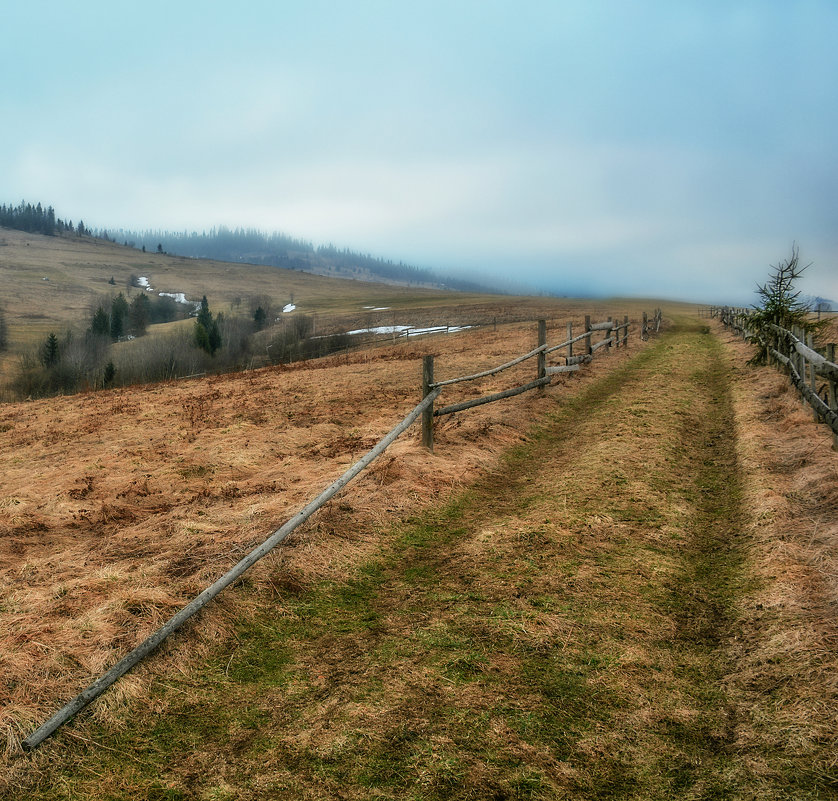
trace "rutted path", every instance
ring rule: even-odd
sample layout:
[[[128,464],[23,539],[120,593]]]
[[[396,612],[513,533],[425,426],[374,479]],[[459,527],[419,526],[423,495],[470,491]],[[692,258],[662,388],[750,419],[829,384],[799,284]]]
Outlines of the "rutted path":
[[[504,465],[445,509],[416,519],[393,533],[393,548],[365,566],[350,582],[301,589],[280,609],[242,626],[237,643],[222,650],[198,677],[161,683],[158,695],[124,732],[88,731],[111,750],[81,752],[59,772],[81,798],[95,787],[108,796],[186,798],[641,798],[823,798],[800,778],[757,769],[738,747],[741,726],[727,645],[735,636],[736,604],[748,588],[741,551],[743,525],[729,364],[717,339],[699,326],[682,326],[565,404]],[[66,796],[60,791],[42,787],[45,798]]]

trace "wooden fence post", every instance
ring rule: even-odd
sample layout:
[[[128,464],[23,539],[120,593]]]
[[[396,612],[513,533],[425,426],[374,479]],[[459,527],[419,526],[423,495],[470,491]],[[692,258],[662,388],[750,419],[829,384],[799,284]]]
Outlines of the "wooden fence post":
[[[817,394],[816,365],[811,360],[809,363],[809,370],[810,386],[813,393]],[[810,331],[806,337],[806,344],[809,348],[814,350],[814,340],[813,335]],[[820,416],[816,408],[813,406],[813,416],[815,423],[820,422]]]
[[[642,314],[641,337],[642,342],[648,340],[648,315],[645,310]]]
[[[427,448],[430,452],[433,452],[433,402],[422,412],[422,445]],[[422,400],[431,392],[434,379],[434,357],[431,353],[423,357],[422,388]]]
[[[796,355],[797,359],[796,365],[798,374],[801,380],[801,384],[805,384],[806,380],[806,360],[804,355],[798,351],[797,351],[792,344],[792,352]],[[794,334],[798,341],[805,341],[805,335],[801,327],[795,327]],[[808,406],[808,402],[803,392],[801,390],[801,401],[804,406]]]
[[[836,381],[829,377],[828,384],[828,402],[829,406],[833,411],[838,412],[838,392],[836,392]],[[831,362],[835,363],[835,343],[831,343],[827,345],[827,359]],[[838,434],[833,429],[833,442],[832,449],[838,452]]]
[[[607,337],[612,341],[608,342],[606,347],[610,350],[614,344],[615,334],[617,333],[614,329],[613,325],[608,331]],[[608,322],[613,322],[612,318],[610,315],[607,319]]]
[[[569,340],[573,340],[573,329],[572,322],[568,321],[567,324],[567,338],[568,342],[567,349],[567,354],[568,364],[569,362],[573,355],[573,343]]]
[[[586,342],[586,355],[593,355],[592,342],[592,335],[591,328],[590,315],[585,315],[585,331],[587,335],[585,342]]]
[[[546,377],[546,355],[543,349],[537,356],[537,378],[540,379]],[[540,347],[547,344],[547,335],[546,320],[540,319],[538,322],[538,346]],[[544,386],[538,388],[543,392]]]
[[[629,318],[627,314],[624,317],[624,321],[623,342],[623,346],[627,347],[628,338],[629,332]]]

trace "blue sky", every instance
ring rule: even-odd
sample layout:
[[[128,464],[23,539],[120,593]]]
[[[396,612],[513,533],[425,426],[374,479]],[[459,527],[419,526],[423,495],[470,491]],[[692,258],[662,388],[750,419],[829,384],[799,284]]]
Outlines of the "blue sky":
[[[756,283],[798,242],[802,260],[813,263],[801,287],[838,300],[838,46],[838,2],[596,2],[427,2],[191,2],[26,2],[4,9],[0,53],[4,87],[0,95],[0,200],[51,202],[61,214],[97,227],[199,229],[220,224],[254,226],[447,271],[463,271],[567,294],[629,294],[711,301],[751,302]]]

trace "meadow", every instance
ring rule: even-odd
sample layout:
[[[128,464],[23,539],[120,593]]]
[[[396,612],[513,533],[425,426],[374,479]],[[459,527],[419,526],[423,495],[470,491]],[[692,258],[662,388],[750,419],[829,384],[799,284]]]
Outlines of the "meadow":
[[[0,405],[0,690],[4,744],[0,789],[9,799],[494,798],[730,798],[815,799],[835,797],[838,747],[832,712],[838,699],[835,606],[838,595],[838,468],[829,435],[814,423],[780,373],[747,365],[750,348],[686,306],[666,304],[663,334],[641,343],[636,326],[648,302],[442,297],[439,303],[403,288],[362,289],[330,307],[336,315],[369,317],[365,305],[398,303],[420,320],[484,314],[484,327],[378,345],[302,363]],[[536,345],[536,324],[511,321],[516,314],[548,318],[548,341],[561,340],[568,320],[579,330],[584,315],[631,317],[630,343],[542,390],[439,420],[431,454],[413,429],[329,505],[135,670],[33,753],[22,753],[19,740],[298,510],[371,446],[419,400],[422,356],[434,353],[438,381],[504,363]],[[446,390],[446,404],[531,379],[531,361],[505,374]]]

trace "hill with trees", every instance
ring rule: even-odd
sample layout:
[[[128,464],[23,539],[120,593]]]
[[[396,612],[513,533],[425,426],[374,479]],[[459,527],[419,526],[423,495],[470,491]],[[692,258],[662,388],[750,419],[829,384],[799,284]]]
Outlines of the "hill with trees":
[[[266,233],[254,228],[229,228],[221,225],[202,232],[175,232],[163,230],[136,232],[119,229],[114,235],[119,242],[148,251],[163,252],[186,257],[279,267],[321,274],[408,285],[451,289],[461,291],[492,291],[475,282],[442,275],[433,270],[336,247],[334,244],[315,246],[310,242],[277,232]],[[107,238],[112,236],[107,232],[100,232]]]

